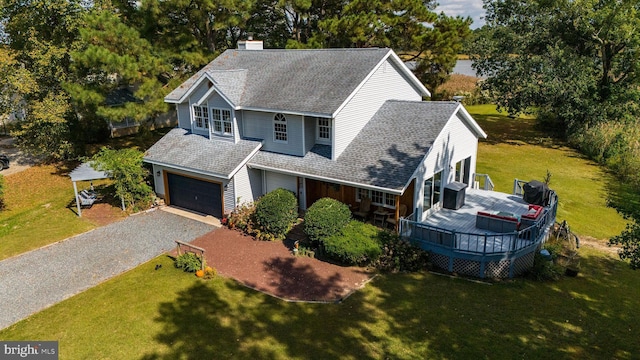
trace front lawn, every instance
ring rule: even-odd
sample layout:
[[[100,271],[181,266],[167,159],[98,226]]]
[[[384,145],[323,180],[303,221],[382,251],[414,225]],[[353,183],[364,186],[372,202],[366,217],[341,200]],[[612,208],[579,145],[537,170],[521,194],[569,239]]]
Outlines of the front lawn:
[[[76,215],[73,186],[68,174],[72,171],[77,163],[59,163],[54,165],[45,165],[35,166],[21,172],[6,176],[5,197],[6,209],[0,211],[0,260],[59,241],[95,228],[100,223],[84,218],[80,218]],[[171,129],[159,129],[141,136],[130,136],[113,139],[109,139],[105,145],[116,149],[131,147],[139,149],[143,151]],[[78,186],[80,190],[89,186],[89,182],[79,182]],[[104,184],[109,181],[94,181],[95,185]],[[99,149],[101,145],[95,145],[94,150]]]
[[[637,325],[640,321],[640,277],[623,263],[610,256],[586,248],[583,252],[583,270],[578,278],[567,278],[557,282],[542,283],[520,280],[501,282],[490,285],[426,273],[380,276],[340,304],[309,304],[284,302],[241,286],[234,281],[221,278],[205,281],[174,268],[170,258],[162,256],[127,273],[54,306],[0,332],[2,340],[54,339],[59,341],[61,359],[345,359],[417,359],[524,358],[537,359],[560,358],[575,359],[632,358],[640,352],[640,345],[637,341]],[[157,263],[163,266],[158,270],[154,270]]]
[[[95,224],[83,218],[79,218],[74,211],[75,207],[73,185],[68,175],[68,169],[60,169],[52,165],[34,166],[18,173],[5,177],[6,184],[5,197],[6,209],[0,212],[0,260],[40,247],[95,228]]]

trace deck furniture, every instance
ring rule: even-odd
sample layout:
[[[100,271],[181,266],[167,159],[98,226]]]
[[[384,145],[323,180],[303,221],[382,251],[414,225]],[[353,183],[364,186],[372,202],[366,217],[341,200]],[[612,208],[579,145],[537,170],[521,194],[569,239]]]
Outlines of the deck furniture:
[[[504,212],[479,211],[476,216],[476,228],[488,230],[497,233],[508,233],[517,231],[519,227],[519,219],[513,214]]]
[[[399,207],[399,218],[404,218],[406,215],[407,210],[407,206],[405,204],[401,204]],[[397,219],[394,218],[396,217],[387,217],[385,221],[387,224],[391,224],[395,228],[397,224]]]
[[[362,220],[366,220],[368,219],[371,208],[371,199],[368,197],[363,197],[360,202],[360,206],[355,209],[354,208],[353,215],[356,217],[364,219]]]
[[[457,210],[464,206],[465,200],[465,196],[467,185],[463,183],[457,182],[451,182],[445,186],[444,190],[443,203],[443,207],[447,209]]]
[[[544,207],[537,205],[532,204],[528,206],[528,213],[521,215],[521,228],[526,228],[535,224],[544,211]]]
[[[80,206],[87,207],[91,207],[93,204],[97,199],[97,195],[95,192],[87,190],[83,190],[78,193],[78,199],[80,203]]]
[[[381,206],[376,210],[374,212],[374,225],[378,225],[378,222],[382,228],[383,225],[384,226],[386,220],[391,213]]]

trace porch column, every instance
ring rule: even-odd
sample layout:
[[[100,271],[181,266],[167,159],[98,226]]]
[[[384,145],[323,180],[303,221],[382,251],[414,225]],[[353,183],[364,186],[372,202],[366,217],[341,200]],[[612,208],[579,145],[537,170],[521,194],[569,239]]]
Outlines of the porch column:
[[[398,231],[399,217],[400,217],[399,213],[400,201],[400,195],[396,195],[395,204],[395,224],[394,229],[397,233]]]

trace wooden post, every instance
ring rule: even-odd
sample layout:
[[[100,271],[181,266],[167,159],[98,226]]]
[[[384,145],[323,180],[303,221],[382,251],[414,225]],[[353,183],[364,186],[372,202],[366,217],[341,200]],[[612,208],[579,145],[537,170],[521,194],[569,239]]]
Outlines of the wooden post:
[[[201,269],[204,270],[205,266],[205,262],[204,257],[205,249],[202,248],[188,243],[183,242],[179,240],[175,240],[175,241],[177,245],[177,252],[179,257],[181,254],[181,246],[185,246],[194,250],[200,251]]]
[[[400,201],[400,195],[396,195],[395,208],[395,231],[398,232],[399,228],[398,226],[399,222],[399,217],[400,217],[399,213]]]
[[[74,181],[73,180],[73,185],[74,189],[75,199],[77,207],[78,212],[78,216],[81,217],[81,206],[78,197],[77,183]]]

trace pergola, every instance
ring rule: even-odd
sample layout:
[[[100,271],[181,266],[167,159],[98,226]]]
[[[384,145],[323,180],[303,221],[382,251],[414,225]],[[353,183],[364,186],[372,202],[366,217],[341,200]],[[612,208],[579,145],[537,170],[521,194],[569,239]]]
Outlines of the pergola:
[[[93,168],[91,162],[85,162],[80,165],[69,174],[73,183],[75,198],[76,203],[78,212],[78,216],[82,216],[81,209],[81,205],[79,199],[77,184],[78,181],[88,181],[109,178],[109,174],[106,172],[97,170]]]

